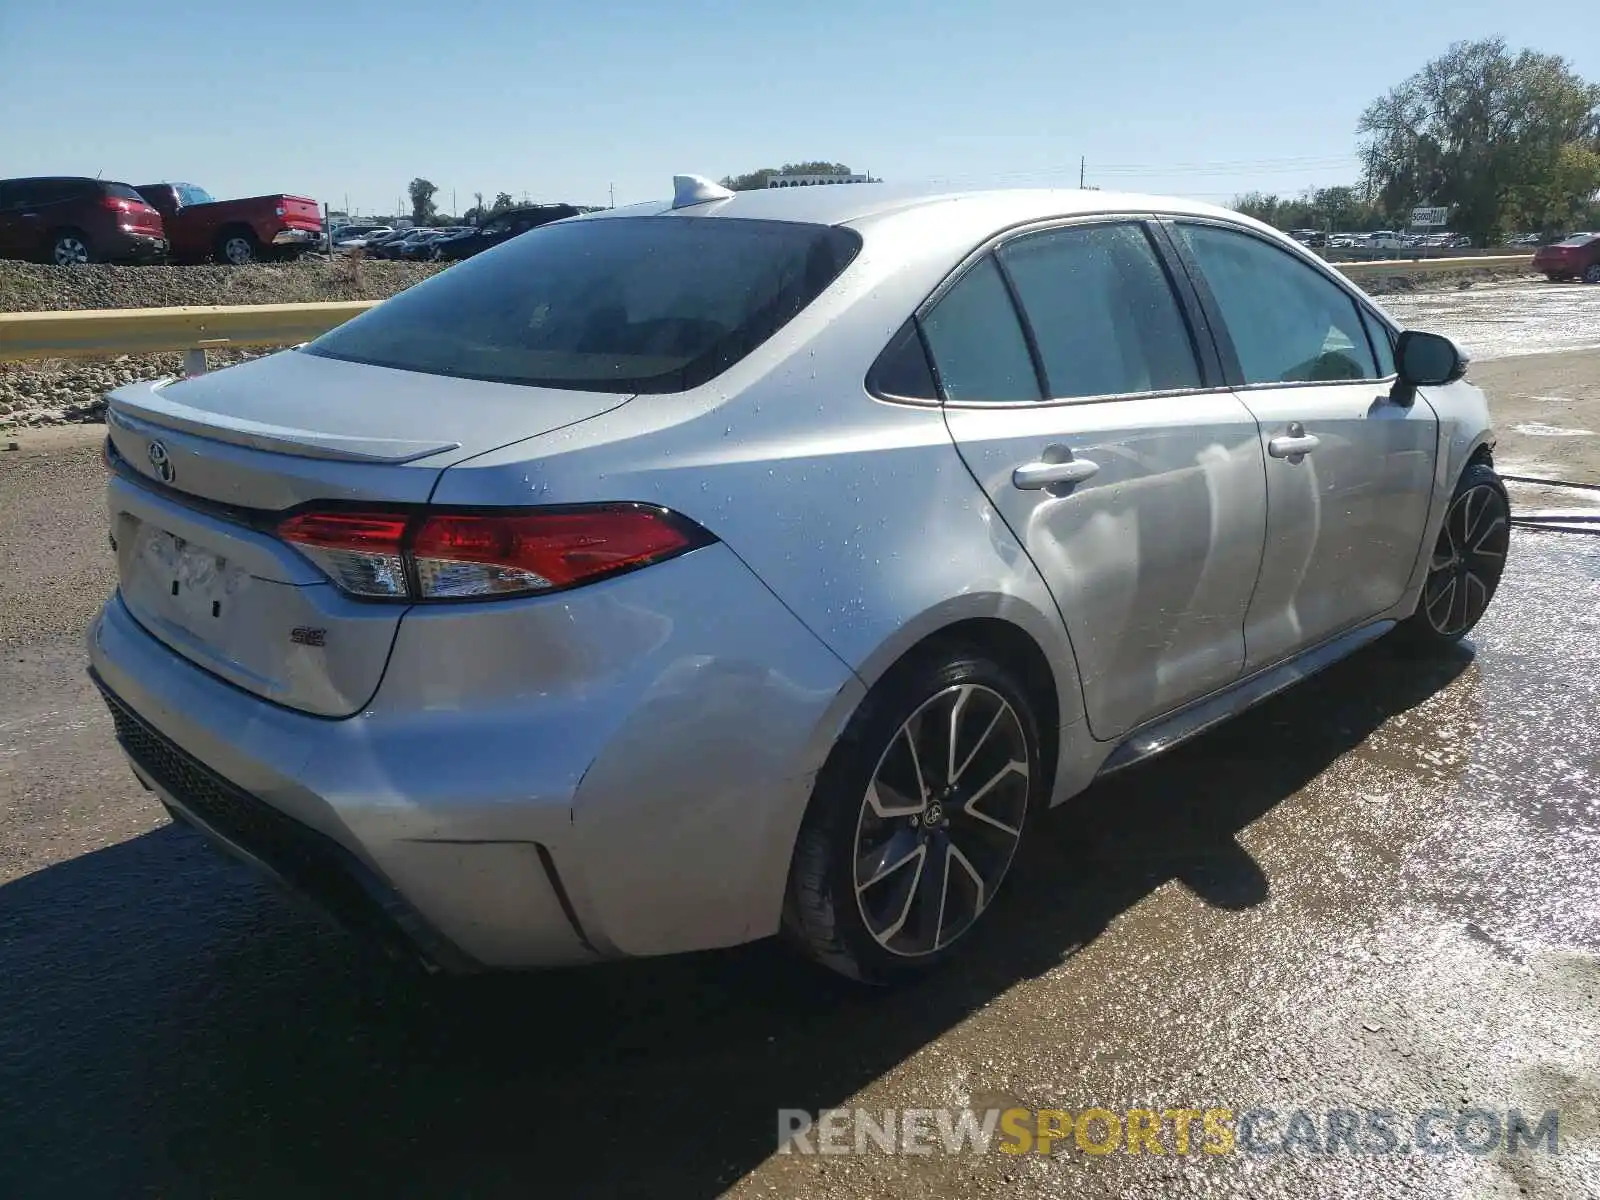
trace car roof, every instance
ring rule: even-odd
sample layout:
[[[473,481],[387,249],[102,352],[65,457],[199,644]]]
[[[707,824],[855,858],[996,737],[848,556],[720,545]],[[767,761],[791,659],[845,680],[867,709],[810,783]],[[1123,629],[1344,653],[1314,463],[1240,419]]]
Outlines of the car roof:
[[[948,189],[875,183],[761,189],[734,193],[731,197],[673,208],[670,201],[653,201],[581,215],[578,220],[670,215],[788,221],[833,225],[855,225],[937,207],[946,207],[955,226],[994,230],[1039,219],[1101,213],[1155,213],[1217,217],[1254,227],[1268,228],[1234,211],[1189,199],[1087,189],[1000,188]]]

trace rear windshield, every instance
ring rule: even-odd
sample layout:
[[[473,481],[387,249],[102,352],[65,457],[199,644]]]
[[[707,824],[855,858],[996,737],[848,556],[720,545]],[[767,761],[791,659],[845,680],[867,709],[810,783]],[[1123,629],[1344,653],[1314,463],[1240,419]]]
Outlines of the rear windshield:
[[[116,183],[107,183],[102,185],[104,195],[114,198],[133,200],[143,203],[145,198],[132,187],[124,184]]]
[[[1596,239],[1595,235],[1583,234],[1572,236],[1557,244],[1564,247],[1581,247]]]
[[[306,351],[332,358],[449,376],[578,390],[618,392],[674,392],[698,386],[749,354],[818,296],[850,262],[861,245],[857,234],[839,227],[738,219],[672,216],[581,220],[542,226],[435,276],[308,344]]]

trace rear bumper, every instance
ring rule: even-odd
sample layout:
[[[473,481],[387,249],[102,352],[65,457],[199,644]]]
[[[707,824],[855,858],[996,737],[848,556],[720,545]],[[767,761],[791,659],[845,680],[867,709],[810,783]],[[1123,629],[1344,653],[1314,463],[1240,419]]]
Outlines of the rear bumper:
[[[777,931],[790,853],[815,772],[862,691],[858,680],[781,606],[726,546],[716,546],[572,593],[523,602],[412,611],[403,621],[383,684],[366,711],[345,721],[315,717],[263,701],[201,670],[148,634],[114,596],[90,629],[90,661],[136,771],[174,809],[223,846],[314,899],[356,930],[450,970],[541,966],[732,945]]]
[[[467,974],[479,966],[435,930],[394,888],[338,843],[237,788],[205,766],[139,716],[91,669],[90,674],[111,712],[118,740],[140,780],[159,795],[173,817],[198,830],[222,851],[255,867],[291,892],[306,899],[350,931],[375,943],[399,960],[419,959],[427,968]]]
[[[166,256],[170,245],[166,238],[118,230],[106,238],[100,248],[105,258],[113,261],[144,262],[156,261]]]
[[[289,228],[278,231],[272,238],[272,245],[280,247],[289,246],[307,246],[321,243],[324,237],[319,231],[296,228]]]

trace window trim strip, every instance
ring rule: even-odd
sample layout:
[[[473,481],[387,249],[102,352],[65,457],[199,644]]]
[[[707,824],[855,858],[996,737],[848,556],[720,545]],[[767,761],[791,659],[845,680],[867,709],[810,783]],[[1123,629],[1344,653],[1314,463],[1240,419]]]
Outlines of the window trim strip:
[[[1063,398],[1050,397],[1041,362],[1034,360],[1042,399],[1029,401],[947,401],[894,396],[866,386],[867,394],[883,402],[920,407],[995,408],[1019,409],[1283,388],[1392,384],[1397,376],[1356,380],[1243,383],[1235,352],[1206,279],[1190,255],[1186,243],[1169,228],[1180,223],[1211,225],[1253,237],[1300,261],[1345,292],[1363,315],[1395,335],[1402,330],[1353,282],[1298,245],[1286,246],[1248,226],[1219,216],[1156,210],[1143,212],[1111,210],[1031,218],[991,233],[964,255],[913,309],[911,316],[941,398],[946,392],[923,327],[923,318],[977,263],[1008,241],[1031,234],[1084,225],[1140,223],[1169,274],[1169,283],[1190,327],[1205,387]],[[1030,325],[1022,313],[1008,272],[997,255],[996,260],[1032,356],[1035,351]]]

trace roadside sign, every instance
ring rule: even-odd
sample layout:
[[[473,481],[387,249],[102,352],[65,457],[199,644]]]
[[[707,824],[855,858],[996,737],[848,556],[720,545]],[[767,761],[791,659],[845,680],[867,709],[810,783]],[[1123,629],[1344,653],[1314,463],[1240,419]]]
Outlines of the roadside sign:
[[[1412,210],[1411,219],[1412,226],[1443,226],[1448,223],[1449,207],[1419,207]]]

